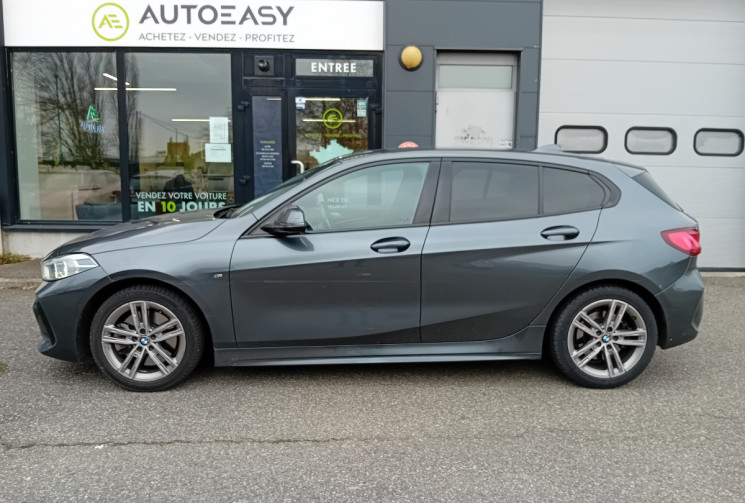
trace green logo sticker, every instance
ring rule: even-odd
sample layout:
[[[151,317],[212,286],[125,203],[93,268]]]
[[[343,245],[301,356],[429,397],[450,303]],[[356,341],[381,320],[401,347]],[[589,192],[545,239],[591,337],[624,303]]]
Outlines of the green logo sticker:
[[[100,120],[98,112],[95,106],[91,105],[89,107],[86,119],[88,121],[97,122]]]
[[[99,6],[94,12],[92,20],[93,29],[100,38],[107,41],[115,41],[121,39],[126,33],[129,27],[129,19],[125,10],[120,6],[114,3],[106,3]]]
[[[323,116],[323,122],[326,127],[330,129],[334,129],[338,128],[342,125],[343,119],[343,114],[337,109],[333,108],[326,111]]]

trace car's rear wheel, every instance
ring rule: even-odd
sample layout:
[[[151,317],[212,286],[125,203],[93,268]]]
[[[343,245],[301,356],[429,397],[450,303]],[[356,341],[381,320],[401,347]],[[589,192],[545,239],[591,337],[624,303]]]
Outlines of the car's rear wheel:
[[[165,288],[151,285],[142,285],[125,288],[115,293],[104,302],[95,315],[91,324],[90,341],[91,352],[97,364],[105,374],[122,387],[138,391],[161,391],[179,384],[191,373],[200,360],[204,350],[204,330],[201,322],[193,307],[180,296]]]
[[[592,388],[612,388],[628,383],[639,375],[651,361],[657,341],[657,324],[652,310],[642,298],[630,290],[613,286],[604,286],[591,289],[577,295],[561,308],[549,331],[549,345],[552,359],[562,373],[577,384]]]

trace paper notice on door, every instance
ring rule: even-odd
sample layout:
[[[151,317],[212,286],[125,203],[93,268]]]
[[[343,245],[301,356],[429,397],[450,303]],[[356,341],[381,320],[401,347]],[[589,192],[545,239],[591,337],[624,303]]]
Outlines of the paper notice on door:
[[[209,117],[210,131],[210,143],[219,144],[225,144],[229,143],[229,126],[228,117]]]
[[[357,110],[357,117],[367,117],[367,100],[366,98],[364,99],[357,99],[356,112]]]
[[[216,143],[205,143],[205,162],[216,162],[231,163],[231,144],[227,143],[218,144]]]

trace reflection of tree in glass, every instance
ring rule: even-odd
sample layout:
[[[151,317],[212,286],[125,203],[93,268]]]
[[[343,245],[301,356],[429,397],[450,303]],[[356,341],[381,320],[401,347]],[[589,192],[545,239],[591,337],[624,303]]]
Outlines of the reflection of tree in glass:
[[[41,139],[43,147],[42,155],[46,164],[81,165],[96,169],[109,168],[118,165],[118,131],[116,115],[116,93],[109,91],[95,91],[95,87],[113,87],[108,83],[103,82],[103,73],[115,74],[114,54],[88,53],[30,53],[27,63],[21,70],[30,73],[36,89],[35,103],[42,132]],[[83,123],[89,123],[88,129],[83,127]],[[96,113],[92,113],[90,106],[94,108]]]

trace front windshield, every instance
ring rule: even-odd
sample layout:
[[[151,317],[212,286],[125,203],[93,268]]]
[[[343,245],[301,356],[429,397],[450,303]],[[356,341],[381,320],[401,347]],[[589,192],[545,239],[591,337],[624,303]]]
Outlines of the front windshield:
[[[341,159],[335,158],[305,172],[287,180],[274,188],[269,192],[236,209],[232,216],[235,218],[251,213],[267,203],[277,198],[305,180],[314,176],[324,170],[339,163]]]

